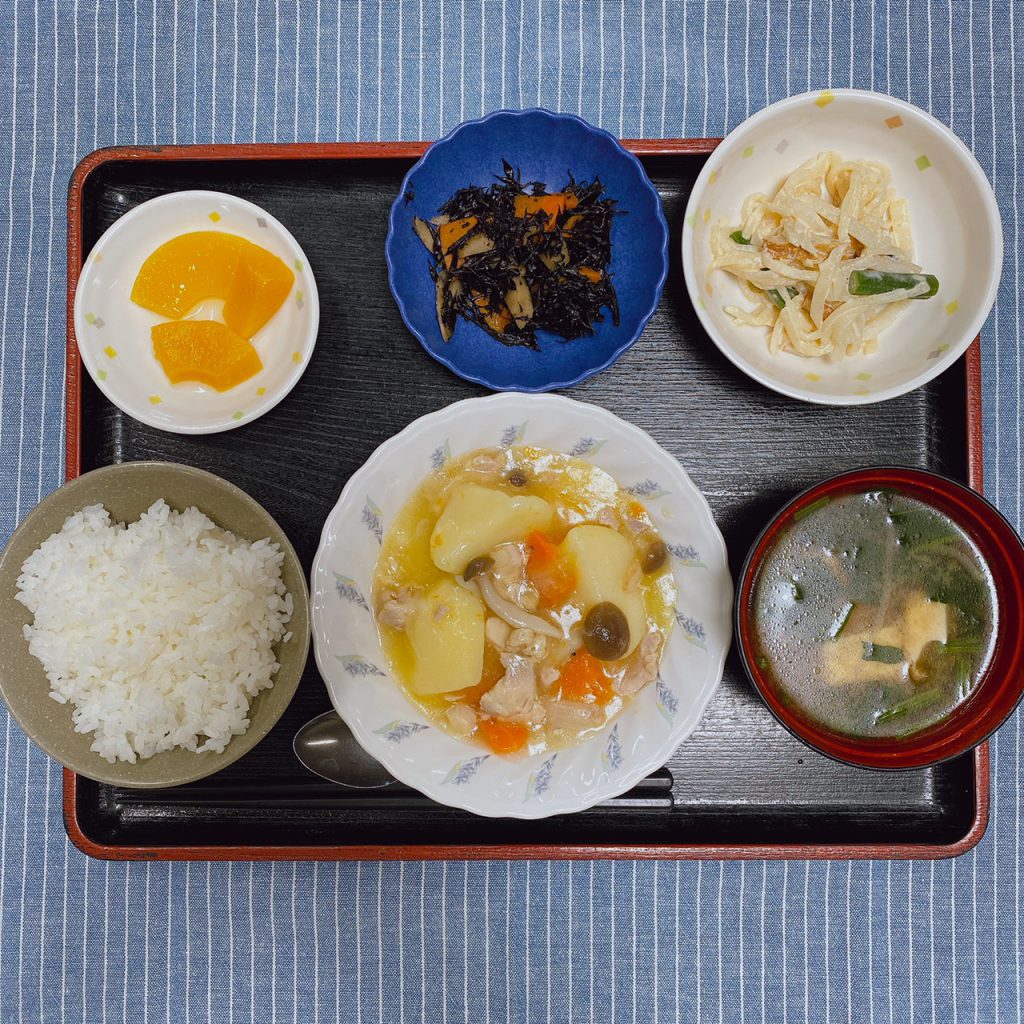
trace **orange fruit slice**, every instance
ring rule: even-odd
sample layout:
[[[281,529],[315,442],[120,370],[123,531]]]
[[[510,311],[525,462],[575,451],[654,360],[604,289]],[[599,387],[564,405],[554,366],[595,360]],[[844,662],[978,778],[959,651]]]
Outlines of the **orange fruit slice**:
[[[225,324],[236,334],[244,338],[250,338],[264,326],[283,304],[294,283],[294,273],[279,257],[242,237],[224,232],[198,231],[177,236],[157,248],[144,262],[134,283],[131,298],[135,303],[158,314],[177,320],[184,316],[200,302],[213,298],[224,300],[223,316]]]
[[[257,352],[249,341],[218,321],[202,320],[185,320],[160,323],[152,327],[152,339],[155,354],[172,385],[192,380],[205,384],[220,392],[224,392],[251,378],[262,369],[262,363]]]

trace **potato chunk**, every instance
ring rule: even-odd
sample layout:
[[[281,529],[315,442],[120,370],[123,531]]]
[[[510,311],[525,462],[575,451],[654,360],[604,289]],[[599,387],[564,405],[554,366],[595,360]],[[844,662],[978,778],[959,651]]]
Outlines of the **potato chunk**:
[[[626,591],[623,586],[628,577],[628,571],[637,560],[633,545],[623,536],[609,527],[597,525],[581,525],[570,530],[561,546],[563,554],[574,558],[577,574],[576,599],[584,615],[593,606],[602,602],[611,602],[623,612],[629,627],[629,643],[625,657],[634,650],[647,631],[647,619],[642,589]]]
[[[480,597],[448,579],[438,582],[418,600],[407,627],[415,658],[411,681],[412,689],[421,696],[460,690],[475,685],[480,681],[483,669],[485,609]]]
[[[512,497],[498,490],[474,484],[467,484],[454,489],[435,525],[430,540],[431,556],[436,566],[446,572],[459,575],[472,559],[484,554],[499,544],[524,538],[532,531],[550,529],[554,515],[551,505],[540,497],[524,495]]]

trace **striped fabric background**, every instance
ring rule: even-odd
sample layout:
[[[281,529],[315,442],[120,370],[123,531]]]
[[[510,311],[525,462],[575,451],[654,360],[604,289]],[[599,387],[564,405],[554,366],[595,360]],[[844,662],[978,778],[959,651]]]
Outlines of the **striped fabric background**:
[[[429,864],[302,865],[112,864],[88,861],[67,843],[60,820],[60,773],[0,711],[0,1021],[660,1021],[1021,1022],[1021,718],[1009,721],[993,742],[993,821],[977,852],[943,863]],[[1006,262],[997,308],[983,332],[987,491],[1017,524],[1021,524],[1020,198],[1018,169],[1021,8],[1012,2],[746,2],[482,0],[343,1],[265,0],[229,3],[2,0],[0,21],[0,542],[37,500],[61,482],[65,191],[72,166],[89,150],[112,143],[431,138],[491,108],[537,104],[577,112],[622,136],[718,136],[767,102],[813,87],[850,85],[887,91],[930,110],[971,145],[996,187],[1006,234]]]

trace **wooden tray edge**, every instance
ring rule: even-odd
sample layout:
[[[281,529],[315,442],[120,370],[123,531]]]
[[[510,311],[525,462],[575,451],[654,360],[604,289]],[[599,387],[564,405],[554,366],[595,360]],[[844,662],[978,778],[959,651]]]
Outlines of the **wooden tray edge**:
[[[975,811],[969,830],[952,844],[783,845],[582,845],[558,847],[540,845],[402,846],[121,846],[94,842],[84,833],[77,814],[77,774],[63,768],[63,820],[70,841],[86,855],[103,860],[335,861],[344,860],[542,860],[640,859],[697,860],[941,859],[965,854],[980,842],[989,822],[990,788],[990,756],[988,740],[974,751]],[[82,259],[82,194],[88,175],[107,162],[128,160],[305,159],[415,159],[422,155],[431,143],[422,142],[317,143],[107,147],[86,155],[75,168],[69,182],[68,209],[65,480],[75,479],[81,471],[81,362],[74,331],[74,300]],[[983,492],[983,451],[980,335],[965,353],[968,484],[978,492]],[[720,138],[623,140],[623,145],[637,156],[708,154],[720,143]]]

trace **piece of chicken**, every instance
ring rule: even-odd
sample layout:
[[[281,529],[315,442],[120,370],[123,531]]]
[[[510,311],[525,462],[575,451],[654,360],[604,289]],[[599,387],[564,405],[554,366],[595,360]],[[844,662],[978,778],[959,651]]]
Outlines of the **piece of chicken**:
[[[511,632],[511,627],[497,616],[492,616],[487,618],[485,625],[485,639],[500,651],[505,649],[507,641]]]
[[[483,451],[476,455],[465,467],[467,471],[487,477],[500,477],[504,475],[507,465],[507,459],[504,452],[496,451]]]
[[[507,637],[505,645],[508,650],[522,655],[537,661],[543,660],[548,651],[548,638],[529,628],[518,628],[511,631]]]
[[[663,639],[661,633],[656,630],[651,630],[645,636],[638,647],[624,673],[614,684],[615,691],[624,696],[634,694],[656,678],[658,670]]]
[[[605,719],[604,709],[598,705],[572,701],[564,700],[545,700],[544,705],[547,712],[547,722],[549,727],[556,730],[576,732],[583,729],[594,728],[603,724]]]
[[[500,660],[506,672],[491,689],[480,698],[480,707],[483,712],[506,719],[516,719],[530,712],[536,700],[536,674],[534,661],[519,655],[508,653],[501,653]]]
[[[377,615],[378,622],[382,625],[399,630],[404,629],[415,607],[415,598],[409,590],[403,589],[396,591],[390,591],[385,594],[383,602]]]
[[[445,713],[446,721],[451,732],[460,737],[468,737],[477,729],[477,716],[472,707],[462,703],[457,703],[448,708]]]
[[[539,597],[535,587],[528,581],[526,555],[522,544],[508,542],[497,546],[490,551],[490,555],[494,562],[490,572],[497,590],[502,596],[530,612],[535,610],[539,602]]]

